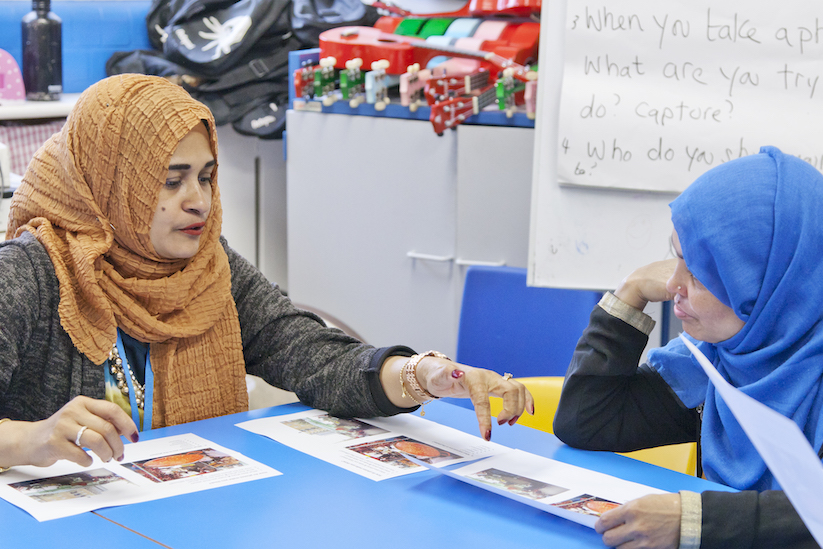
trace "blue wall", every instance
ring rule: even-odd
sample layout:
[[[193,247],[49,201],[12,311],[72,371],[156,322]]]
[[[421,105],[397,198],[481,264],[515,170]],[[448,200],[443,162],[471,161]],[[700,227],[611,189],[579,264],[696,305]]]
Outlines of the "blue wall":
[[[105,63],[115,51],[129,51],[139,49],[150,49],[145,20],[151,0],[52,0],[52,10],[62,21],[63,43],[63,86],[66,93],[82,92],[90,85],[105,77]],[[31,10],[31,1],[0,0],[0,48],[10,53],[22,67],[21,18]]]

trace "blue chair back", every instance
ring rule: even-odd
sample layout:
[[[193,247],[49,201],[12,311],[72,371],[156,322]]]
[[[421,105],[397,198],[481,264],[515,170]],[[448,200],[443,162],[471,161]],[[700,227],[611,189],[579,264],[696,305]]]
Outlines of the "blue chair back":
[[[467,269],[460,318],[456,360],[464,364],[491,369],[500,372],[510,372],[516,377],[564,376],[578,340],[588,323],[590,313],[603,294],[593,291],[531,287],[527,286],[527,270],[522,268],[473,266]]]

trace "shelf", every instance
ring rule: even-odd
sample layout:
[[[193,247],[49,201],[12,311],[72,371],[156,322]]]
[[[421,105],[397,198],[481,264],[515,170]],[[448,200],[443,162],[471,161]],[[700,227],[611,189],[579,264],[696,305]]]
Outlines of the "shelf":
[[[399,104],[390,104],[382,111],[378,111],[370,104],[362,104],[355,108],[350,107],[345,101],[338,101],[328,106],[323,105],[320,100],[305,100],[295,97],[294,82],[294,72],[307,62],[318,63],[320,55],[320,48],[304,50],[289,52],[289,108],[293,110],[315,112],[416,120],[429,120],[430,112],[430,107],[419,107],[416,112],[411,112],[408,107],[404,107]],[[490,108],[468,118],[463,124],[534,128],[536,122],[529,118],[525,112],[517,112],[511,117],[507,117],[505,112]]]
[[[0,100],[0,120],[17,120],[34,119],[65,118],[69,113],[80,96],[80,93],[64,93],[59,101],[38,101]]]

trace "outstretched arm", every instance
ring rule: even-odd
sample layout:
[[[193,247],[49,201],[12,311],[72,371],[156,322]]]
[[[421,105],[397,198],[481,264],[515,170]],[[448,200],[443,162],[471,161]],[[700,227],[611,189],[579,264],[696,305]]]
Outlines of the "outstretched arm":
[[[724,549],[731,546],[744,549],[763,549],[777,547],[790,547],[794,549],[818,549],[818,545],[782,491],[753,491],[733,492],[707,491],[700,494],[682,492],[678,494],[652,495],[640,498],[603,514],[594,527],[601,534],[605,545],[625,549],[640,547],[651,549]]]
[[[447,359],[434,356],[426,356],[420,360],[415,370],[407,375],[414,375],[421,389],[432,396],[443,397],[470,398],[475,409],[481,434],[486,440],[490,440],[492,427],[489,395],[503,397],[503,409],[497,416],[498,425],[505,423],[514,424],[524,411],[534,414],[534,402],[531,395],[522,384],[514,380],[506,378],[492,371],[459,364]],[[430,398],[426,393],[417,392],[402,371],[410,358],[394,356],[386,360],[381,371],[380,377],[383,389],[392,403],[399,407],[411,407]]]

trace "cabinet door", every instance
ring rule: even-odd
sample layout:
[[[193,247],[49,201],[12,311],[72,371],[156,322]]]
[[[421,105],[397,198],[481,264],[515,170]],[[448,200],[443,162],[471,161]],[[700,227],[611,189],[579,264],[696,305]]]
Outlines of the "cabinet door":
[[[287,208],[286,161],[284,157],[284,140],[265,140],[257,139],[259,155],[258,162],[258,196],[257,201],[259,209],[258,267],[267,279],[280,285],[283,290],[288,290],[287,264]]]
[[[229,126],[217,127],[218,141],[218,160],[219,164],[218,183],[220,188],[223,213],[222,232],[231,247],[253,264],[257,265],[256,195],[255,197],[256,180],[255,159],[258,154],[257,148],[259,139],[240,135]]]
[[[232,247],[246,259],[256,265],[269,280],[278,283],[284,290],[288,287],[286,263],[286,216],[286,169],[282,140],[265,140],[239,134],[229,126],[222,126],[217,129],[219,144],[219,180],[223,210],[223,233]]]
[[[452,355],[456,347],[457,307],[459,302],[454,293],[456,135],[451,131],[438,138],[428,122],[290,111],[287,123],[288,276],[290,297],[296,302],[319,308],[345,322],[374,346],[405,344],[421,351],[433,348]],[[408,254],[429,256],[433,259],[412,259]]]
[[[460,125],[457,130],[458,145],[457,168],[457,265],[464,267],[471,264],[503,264],[515,267],[526,267],[528,259],[534,132],[532,128],[468,125]]]

